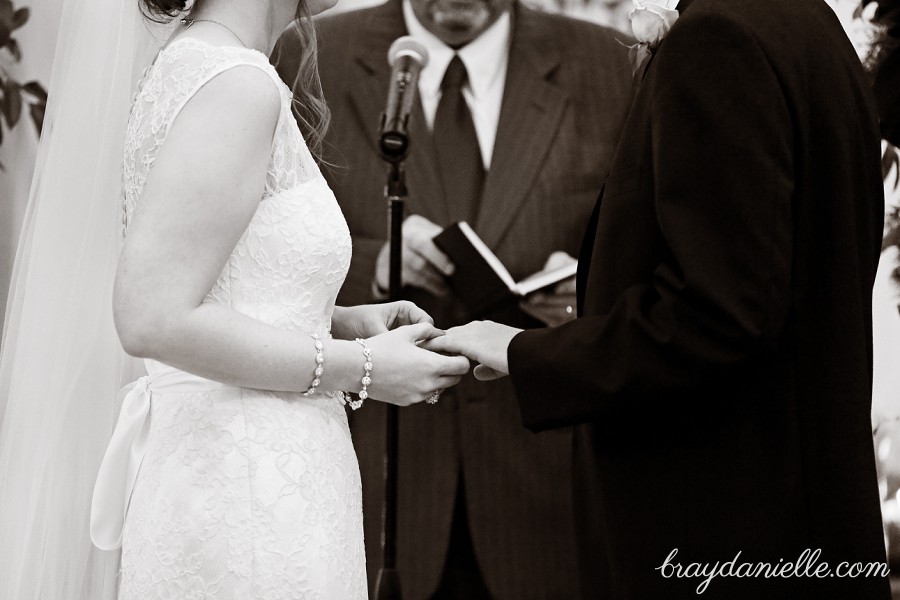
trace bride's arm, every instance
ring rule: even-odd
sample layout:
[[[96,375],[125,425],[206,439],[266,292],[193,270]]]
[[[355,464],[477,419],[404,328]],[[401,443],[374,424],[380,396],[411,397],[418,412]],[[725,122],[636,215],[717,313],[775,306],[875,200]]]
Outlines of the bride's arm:
[[[197,92],[175,120],[153,166],[128,231],[118,269],[114,299],[116,326],[124,348],[131,354],[155,359],[198,375],[237,386],[286,391],[300,391],[308,389],[316,366],[314,344],[308,333],[281,330],[218,304],[203,302],[252,217],[263,192],[270,150],[280,105],[279,95],[268,75],[253,67],[237,67],[217,76]],[[426,398],[433,389],[448,387],[469,367],[465,359],[440,356],[415,347],[416,338],[431,335],[431,325],[424,323],[370,338],[375,364],[370,391],[372,397],[406,403]],[[364,361],[361,347],[353,341],[326,340],[325,371],[319,390],[359,390]]]

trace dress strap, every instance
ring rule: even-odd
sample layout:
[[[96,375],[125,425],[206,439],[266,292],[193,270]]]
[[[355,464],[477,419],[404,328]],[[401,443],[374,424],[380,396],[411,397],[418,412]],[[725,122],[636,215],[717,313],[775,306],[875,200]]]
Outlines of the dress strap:
[[[272,80],[284,102],[285,97],[290,98],[290,92],[266,57],[261,53],[255,50],[236,46],[214,46],[193,38],[179,38],[162,51],[176,50],[180,47],[193,51],[199,52],[203,58],[198,68],[194,69],[190,82],[184,89],[183,97],[176,101],[167,119],[167,130],[171,125],[184,107],[199,90],[215,77],[233,68],[247,66],[258,68],[267,74]]]
[[[283,97],[290,92],[264,54],[255,50],[233,46],[214,46],[192,38],[181,38],[172,44],[200,52],[204,56],[201,67],[196,72],[184,96],[175,106],[168,118],[169,125],[174,122],[183,108],[200,89],[214,78],[231,69],[238,67],[255,67],[268,75],[278,90],[279,95]]]
[[[172,125],[182,110],[201,88],[215,77],[231,69],[242,66],[249,66],[263,71],[271,78],[282,100],[282,107],[278,117],[277,130],[290,115],[290,92],[266,57],[258,51],[236,46],[215,46],[194,38],[180,37],[161,50],[153,64],[146,72],[134,101],[123,153],[124,214],[126,228],[149,171],[166,139]]]

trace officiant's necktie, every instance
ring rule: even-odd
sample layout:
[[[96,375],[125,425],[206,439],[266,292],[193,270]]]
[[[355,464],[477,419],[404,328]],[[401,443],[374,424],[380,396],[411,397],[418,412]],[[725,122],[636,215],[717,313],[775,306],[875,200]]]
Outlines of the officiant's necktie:
[[[476,130],[462,90],[468,79],[466,68],[459,56],[455,54],[448,66],[441,84],[441,97],[436,111],[433,129],[433,136],[442,184],[449,214],[452,220],[474,221],[485,177]]]

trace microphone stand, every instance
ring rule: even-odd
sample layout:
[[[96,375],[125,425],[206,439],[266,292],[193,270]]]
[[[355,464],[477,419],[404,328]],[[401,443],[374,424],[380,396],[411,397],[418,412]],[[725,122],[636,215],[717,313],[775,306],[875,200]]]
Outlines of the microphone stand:
[[[402,292],[402,227],[407,190],[403,165],[408,153],[409,143],[407,128],[419,71],[427,62],[427,50],[409,36],[395,40],[388,53],[392,72],[386,112],[382,114],[379,145],[380,156],[389,166],[385,197],[387,201],[389,233],[389,300],[400,301]],[[382,525],[382,548],[383,562],[376,581],[375,600],[401,600],[401,584],[396,562],[397,554],[397,527],[399,428],[398,407],[389,403],[386,412],[386,443],[383,467],[383,477],[385,498]],[[397,61],[402,59],[409,63],[406,67],[398,66]]]
[[[382,524],[382,543],[383,565],[378,574],[376,582],[375,600],[402,600],[399,572],[396,563],[397,512],[398,488],[398,407],[392,404],[387,404],[386,442],[383,477],[385,493],[385,499]],[[384,191],[387,202],[389,230],[389,298],[392,301],[400,300],[402,291],[402,229],[405,201],[407,193],[403,163],[406,154],[405,150],[401,153],[382,152],[382,158],[389,163],[388,181]]]

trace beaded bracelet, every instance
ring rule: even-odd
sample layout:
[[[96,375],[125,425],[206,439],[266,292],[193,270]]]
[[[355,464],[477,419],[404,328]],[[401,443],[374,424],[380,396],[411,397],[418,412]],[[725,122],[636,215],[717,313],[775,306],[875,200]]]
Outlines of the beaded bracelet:
[[[364,370],[364,375],[361,380],[362,388],[356,400],[350,399],[348,402],[352,409],[356,410],[361,407],[363,403],[368,397],[367,387],[371,384],[371,372],[373,368],[372,359],[372,351],[369,347],[364,339],[356,337],[355,341],[363,347],[363,352],[365,357]]]
[[[316,352],[315,361],[316,359],[316,367],[314,373],[314,377],[307,391],[302,394],[305,396],[309,396],[316,392],[317,389],[321,382],[321,377],[324,372],[324,354],[323,352],[324,346],[318,334],[310,334],[310,336],[314,341]]]

